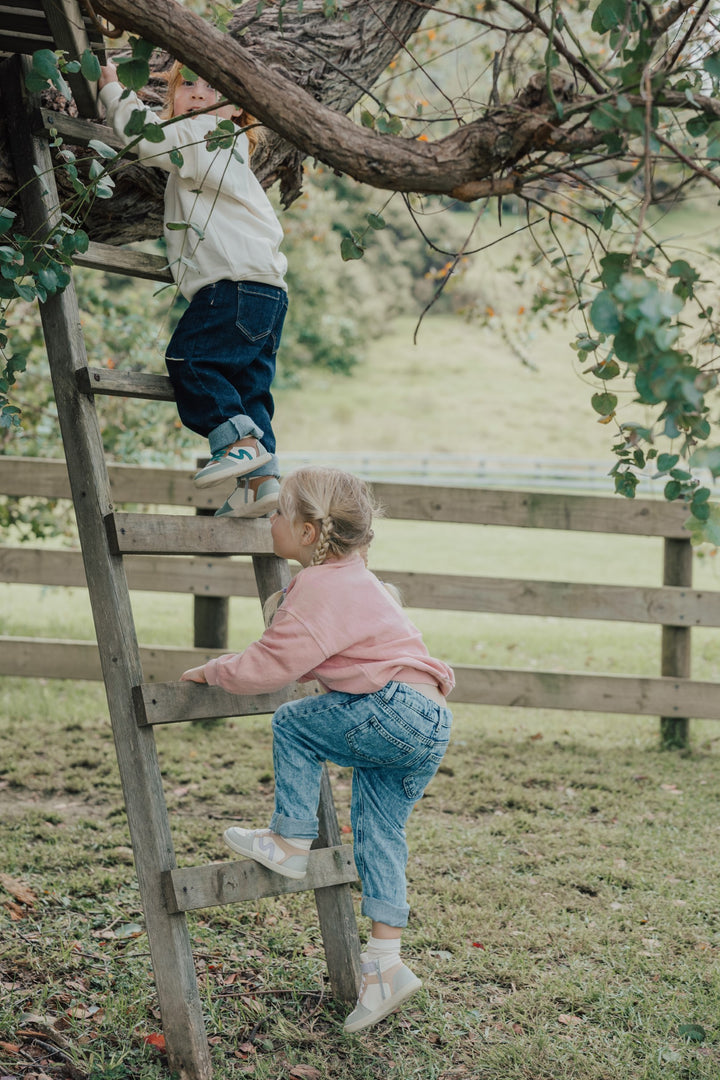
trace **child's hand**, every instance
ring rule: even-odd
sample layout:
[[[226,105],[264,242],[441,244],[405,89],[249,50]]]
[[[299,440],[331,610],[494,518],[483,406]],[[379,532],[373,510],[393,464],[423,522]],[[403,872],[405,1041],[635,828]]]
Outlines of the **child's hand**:
[[[107,65],[101,67],[100,72],[100,76],[98,80],[98,89],[101,89],[109,83],[118,81],[116,65],[109,59]]]
[[[201,684],[208,684],[204,672],[204,666],[199,666],[186,671],[180,676],[181,681],[190,681]]]

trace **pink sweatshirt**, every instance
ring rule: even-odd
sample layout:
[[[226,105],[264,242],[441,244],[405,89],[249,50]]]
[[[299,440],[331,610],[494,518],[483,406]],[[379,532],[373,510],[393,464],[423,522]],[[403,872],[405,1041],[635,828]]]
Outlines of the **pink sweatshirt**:
[[[326,689],[358,694],[374,692],[390,681],[424,683],[438,686],[443,694],[451,692],[455,682],[452,668],[430,656],[419,632],[376,577],[367,570],[360,555],[302,569],[290,582],[282,605],[262,637],[240,653],[224,655],[208,662],[203,668],[207,682],[239,695],[275,691],[297,680],[317,679]]]

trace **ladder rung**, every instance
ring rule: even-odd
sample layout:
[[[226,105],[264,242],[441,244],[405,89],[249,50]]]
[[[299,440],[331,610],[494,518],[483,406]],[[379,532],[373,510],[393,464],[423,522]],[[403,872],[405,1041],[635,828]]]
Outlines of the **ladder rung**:
[[[86,253],[76,253],[73,257],[73,262],[78,265],[89,268],[133,277],[170,283],[174,280],[166,259],[161,255],[129,249],[114,245],[90,242]]]
[[[173,386],[168,376],[139,372],[81,367],[77,369],[76,376],[78,387],[82,393],[166,401],[175,401]]]
[[[251,519],[241,520],[200,516],[115,513],[107,515],[105,521],[111,552],[116,555],[133,554],[201,554],[212,555],[267,554],[273,553],[269,519]]]
[[[188,682],[177,681],[173,682],[144,684],[133,688],[133,696],[138,725],[148,725],[272,713],[284,702],[302,697],[313,696],[323,692],[318,683],[314,681],[294,685],[290,688],[268,694],[250,695],[232,695],[221,688]]]
[[[124,143],[109,126],[78,117],[71,117],[66,114],[40,108],[38,112],[42,128],[46,130],[53,128],[58,131],[60,135],[77,145],[86,145],[92,140],[97,139],[114,149],[121,152],[124,148]],[[127,152],[126,158],[131,159],[137,156]]]
[[[176,913],[283,894],[351,883],[358,879],[350,844],[343,844],[334,847],[317,849],[310,852],[306,877],[299,880],[284,877],[248,859],[240,862],[220,863],[166,871],[162,875],[162,885],[168,912]]]

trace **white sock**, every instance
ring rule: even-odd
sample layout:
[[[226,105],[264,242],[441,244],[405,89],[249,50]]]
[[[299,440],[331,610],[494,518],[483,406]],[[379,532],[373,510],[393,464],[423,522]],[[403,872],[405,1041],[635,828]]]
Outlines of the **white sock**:
[[[309,851],[314,841],[312,838],[283,837],[289,844],[300,849]]]
[[[369,960],[377,961],[382,972],[387,970],[398,962],[400,958],[401,938],[380,939],[370,936],[365,950]]]

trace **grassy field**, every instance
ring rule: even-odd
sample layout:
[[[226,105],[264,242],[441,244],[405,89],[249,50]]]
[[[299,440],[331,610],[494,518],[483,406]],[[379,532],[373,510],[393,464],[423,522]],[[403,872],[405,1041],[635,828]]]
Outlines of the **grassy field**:
[[[198,913],[189,919],[217,1078],[401,1080],[716,1080],[720,1072],[720,918],[715,885],[719,870],[718,729],[696,722],[690,752],[660,751],[657,720],[460,706],[448,758],[409,823],[411,919],[404,952],[426,985],[405,1011],[364,1035],[343,1036],[344,1007],[330,999],[313,899],[306,894]],[[150,966],[103,689],[99,685],[5,678],[0,687],[0,1077],[28,1080],[159,1080],[167,1074]],[[409,449],[608,459],[609,432],[593,420],[588,388],[573,368],[572,353],[547,334],[536,336],[537,371],[518,362],[502,333],[443,317],[426,321],[414,347],[411,321],[401,321],[376,343],[353,380],[310,374],[302,388],[278,393],[279,443],[298,449]],[[661,545],[654,540],[379,521],[371,559],[375,567],[571,580],[657,585],[661,578]],[[273,806],[269,720],[253,718],[160,729],[158,744],[179,865],[227,859],[220,837],[228,822],[265,824]],[[653,627],[413,611],[432,651],[454,662],[657,674],[660,631]],[[94,632],[84,592],[1,584],[0,620],[4,634],[88,639]],[[191,598],[138,593],[133,602],[142,643],[190,644]],[[720,639],[711,632],[694,635],[694,676],[720,678]],[[239,599],[232,601],[231,642],[238,648],[261,630],[257,603]],[[349,821],[349,775],[333,767],[331,773],[342,826]],[[715,558],[697,559],[696,585],[718,588]]]

